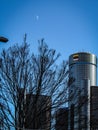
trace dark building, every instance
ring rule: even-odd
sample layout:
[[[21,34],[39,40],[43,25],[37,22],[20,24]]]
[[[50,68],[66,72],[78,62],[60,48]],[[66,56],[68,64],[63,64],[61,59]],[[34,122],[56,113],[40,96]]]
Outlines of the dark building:
[[[17,124],[19,128],[23,128],[27,130],[28,129],[32,130],[35,129],[39,129],[43,130],[41,129],[50,130],[51,128],[51,98],[49,96],[43,95],[39,95],[27,93],[22,89],[20,89],[19,95],[19,99],[18,103],[19,105],[18,110],[19,108],[17,115]]]
[[[73,130],[74,130],[74,104],[71,104],[70,111],[70,129]]]
[[[49,96],[41,95],[38,96],[38,95],[27,94],[26,97],[26,105],[25,109],[26,107],[25,116],[25,128],[28,129],[41,129],[50,130],[51,128],[51,100]]]
[[[91,110],[90,108],[91,112],[91,116],[90,114],[91,119],[91,123],[90,121],[91,126],[91,130],[98,130],[98,86],[91,86]]]
[[[25,97],[26,92],[25,91],[23,88],[19,88],[18,92],[19,90],[19,92],[17,96],[17,108],[15,110],[15,115],[17,118],[16,117],[17,122],[16,120],[16,125],[18,128],[24,128],[25,120],[25,111],[24,113],[25,102],[26,98]],[[20,130],[22,129],[18,129]]]
[[[70,82],[69,87],[69,121],[69,125],[68,129],[71,130],[91,130],[91,111],[92,105],[94,106],[94,101],[91,97],[92,94],[96,95],[93,88],[90,86],[96,86],[97,74],[97,57],[93,54],[92,54],[85,52],[81,52],[73,54],[69,57],[69,81],[72,81],[73,78],[73,82]],[[92,112],[95,112],[95,110],[93,111],[92,109]],[[96,112],[98,112],[97,110]],[[92,100],[92,103],[91,102]]]
[[[56,120],[55,129],[58,130],[68,130],[68,108],[60,108],[56,113]]]

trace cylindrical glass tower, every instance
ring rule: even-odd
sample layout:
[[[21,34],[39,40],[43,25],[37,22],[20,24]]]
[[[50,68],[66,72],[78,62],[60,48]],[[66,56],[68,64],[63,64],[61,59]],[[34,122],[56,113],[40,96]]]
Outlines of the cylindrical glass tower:
[[[90,90],[90,86],[96,86],[97,76],[97,57],[93,54],[85,52],[78,52],[80,53],[76,53],[69,56],[69,82],[70,80],[69,89],[69,110],[70,108],[69,117],[69,130],[90,130],[90,124],[87,123],[90,122]],[[73,111],[73,115],[72,112],[72,110]],[[72,109],[73,107],[73,110]]]
[[[69,78],[74,78],[75,80],[74,84],[76,85],[74,86],[80,87],[81,81],[83,79],[89,79],[90,81],[90,85],[92,86],[96,86],[96,79],[97,75],[96,77],[97,71],[97,57],[93,54],[85,52],[80,52],[78,53],[77,53],[70,55],[69,60]]]

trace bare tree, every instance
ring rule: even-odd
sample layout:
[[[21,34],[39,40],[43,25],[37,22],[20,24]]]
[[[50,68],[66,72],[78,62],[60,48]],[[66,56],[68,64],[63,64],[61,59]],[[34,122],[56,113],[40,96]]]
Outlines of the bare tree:
[[[68,66],[67,62],[63,61],[62,64],[58,65],[57,64],[56,62],[61,54],[56,54],[56,51],[53,49],[49,49],[47,45],[44,41],[43,39],[39,41],[38,52],[36,56],[33,52],[31,55],[30,51],[29,46],[26,42],[26,36],[24,39],[24,43],[20,46],[17,44],[11,47],[7,50],[3,50],[1,54],[0,61],[0,95],[1,101],[0,103],[3,105],[0,105],[1,109],[0,113],[2,113],[3,120],[2,125],[3,129],[7,129],[9,130],[13,128],[17,130],[30,129],[47,129],[48,130],[55,127],[54,126],[55,111],[59,108],[65,105],[66,107],[68,93],[67,89],[68,71]]]

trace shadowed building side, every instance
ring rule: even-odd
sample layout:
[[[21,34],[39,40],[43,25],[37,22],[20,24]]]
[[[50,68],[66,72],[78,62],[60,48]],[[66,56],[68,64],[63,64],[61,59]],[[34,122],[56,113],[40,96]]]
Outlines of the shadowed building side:
[[[25,114],[25,128],[32,129],[41,129],[50,130],[51,128],[51,98],[49,96],[41,95],[37,96],[39,95],[28,94],[26,95],[26,99]]]
[[[98,86],[91,86],[91,120],[90,125],[91,123],[91,129],[94,130],[98,130]]]
[[[58,130],[68,130],[68,108],[61,108],[57,110],[56,113],[56,120],[55,129]]]
[[[19,91],[19,97],[18,104],[19,104],[17,116],[17,123],[16,121],[18,128],[21,128],[18,130],[25,129],[41,129],[50,130],[51,128],[51,100],[50,96],[42,95],[38,95],[30,93],[26,93],[24,90],[24,89],[21,88]]]

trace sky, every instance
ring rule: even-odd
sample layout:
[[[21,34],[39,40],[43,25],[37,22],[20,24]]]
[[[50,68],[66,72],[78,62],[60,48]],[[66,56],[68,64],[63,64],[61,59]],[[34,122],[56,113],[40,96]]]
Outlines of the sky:
[[[0,36],[3,36],[8,38],[10,40],[6,43],[0,43],[0,53],[3,47],[4,48],[8,48],[8,47],[13,45],[16,43],[21,44],[23,41],[24,35],[26,32],[27,36],[27,41],[30,45],[30,49],[31,51],[36,53],[38,45],[38,40],[44,38],[46,43],[48,44],[49,48],[56,49],[57,53],[61,53],[60,61],[64,60],[68,60],[69,55],[73,53],[80,52],[89,52],[94,54],[98,57],[98,51],[97,47],[98,41],[98,0],[0,0]]]

